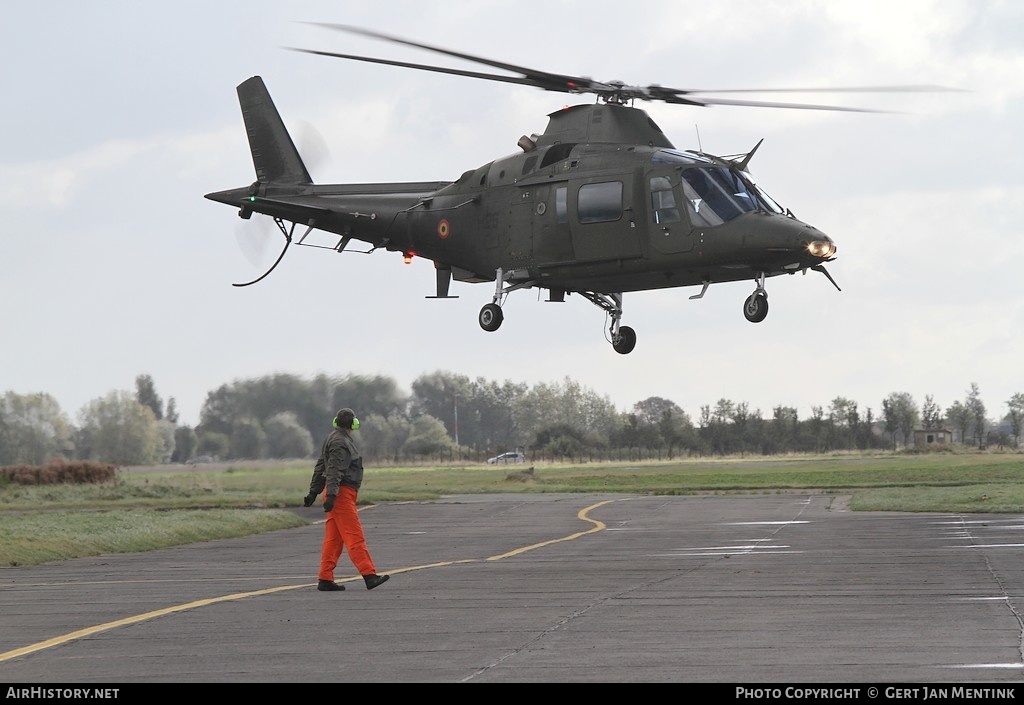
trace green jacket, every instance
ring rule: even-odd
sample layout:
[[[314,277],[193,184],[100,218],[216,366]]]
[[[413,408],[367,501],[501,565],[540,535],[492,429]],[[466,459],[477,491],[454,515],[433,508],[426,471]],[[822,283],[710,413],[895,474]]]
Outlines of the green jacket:
[[[343,485],[359,489],[363,479],[363,466],[361,454],[348,433],[341,429],[334,429],[328,434],[323,443],[321,453],[314,469],[310,485],[310,494],[318,494],[326,488],[326,495],[338,495],[339,486]]]

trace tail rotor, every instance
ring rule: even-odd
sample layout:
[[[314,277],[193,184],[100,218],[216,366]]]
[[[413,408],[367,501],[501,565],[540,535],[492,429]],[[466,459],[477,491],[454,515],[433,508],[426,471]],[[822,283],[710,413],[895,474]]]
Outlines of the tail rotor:
[[[255,218],[250,217],[237,224],[235,230],[236,241],[245,258],[255,267],[266,272],[254,281],[233,285],[238,287],[247,286],[263,279],[281,260],[290,243],[290,236],[281,223],[275,223],[274,219],[263,215]],[[295,130],[300,147],[296,148],[296,156],[303,171],[326,162],[330,155],[327,143],[320,132],[310,123],[300,121]],[[268,267],[267,252],[276,228],[284,234],[286,242],[276,261]]]

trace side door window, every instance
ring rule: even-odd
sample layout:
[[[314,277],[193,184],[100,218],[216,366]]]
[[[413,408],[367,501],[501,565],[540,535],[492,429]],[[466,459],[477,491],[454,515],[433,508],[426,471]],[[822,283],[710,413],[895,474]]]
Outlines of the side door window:
[[[633,205],[634,192],[644,185],[638,174],[631,174],[629,179],[610,177],[570,180],[568,194],[568,210],[574,250],[577,261],[610,261],[625,258],[639,257],[642,253],[640,234],[644,229],[637,227]],[[646,194],[642,205],[646,208]]]
[[[578,199],[578,213],[580,222],[585,224],[618,221],[623,216],[623,185],[621,181],[610,181],[582,185],[579,190]]]

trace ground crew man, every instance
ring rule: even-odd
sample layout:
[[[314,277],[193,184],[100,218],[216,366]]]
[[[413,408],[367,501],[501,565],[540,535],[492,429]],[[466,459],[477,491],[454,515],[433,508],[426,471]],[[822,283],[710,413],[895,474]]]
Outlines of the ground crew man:
[[[362,456],[352,438],[352,431],[359,429],[359,422],[352,409],[342,408],[333,420],[334,429],[326,437],[312,475],[308,494],[304,499],[304,506],[310,507],[320,493],[324,493],[324,510],[327,514],[318,579],[318,591],[341,591],[346,588],[334,581],[334,571],[344,549],[348,548],[349,558],[364,579],[367,590],[375,588],[389,579],[390,575],[378,575],[367,547],[362,526],[357,510],[357,496],[363,477]]]

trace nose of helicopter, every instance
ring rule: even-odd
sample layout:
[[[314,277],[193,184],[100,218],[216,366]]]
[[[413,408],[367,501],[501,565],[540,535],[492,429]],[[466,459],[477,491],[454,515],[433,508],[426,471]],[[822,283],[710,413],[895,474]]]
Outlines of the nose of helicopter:
[[[834,258],[838,249],[835,243],[830,237],[813,226],[792,218],[783,216],[775,222],[774,234],[778,242],[787,242],[785,248],[793,254],[797,255],[802,265],[820,264]]]
[[[767,222],[762,221],[760,225],[760,237],[746,239],[747,245],[763,255],[762,265],[765,270],[793,272],[817,266],[834,259],[837,251],[836,243],[828,236],[815,227],[789,217],[780,215]]]

